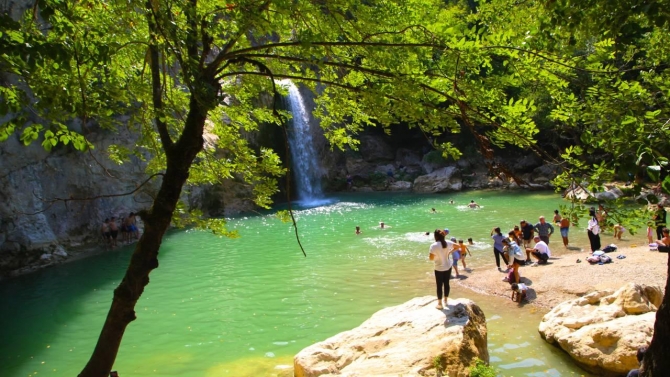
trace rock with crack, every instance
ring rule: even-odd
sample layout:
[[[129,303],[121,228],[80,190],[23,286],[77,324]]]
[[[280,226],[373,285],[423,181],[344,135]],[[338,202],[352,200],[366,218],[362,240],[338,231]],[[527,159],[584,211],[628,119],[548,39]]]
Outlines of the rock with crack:
[[[487,340],[487,330],[484,312],[473,302],[466,299],[449,300],[449,305],[443,310],[435,309],[435,297],[427,296],[415,298],[401,305],[380,310],[357,328],[338,334],[324,341],[312,345],[299,352],[294,359],[294,376],[299,377],[328,376],[436,376],[433,359],[441,356],[445,362],[443,374],[451,376],[468,376],[470,367],[474,365],[476,358],[488,361]]]
[[[664,298],[660,287],[629,283],[616,291],[596,291],[579,298],[561,303],[544,316],[539,326],[540,335],[550,343],[556,344],[586,369],[598,374],[613,375],[624,375],[630,370],[639,366],[636,357],[637,348],[650,344],[657,310]]]

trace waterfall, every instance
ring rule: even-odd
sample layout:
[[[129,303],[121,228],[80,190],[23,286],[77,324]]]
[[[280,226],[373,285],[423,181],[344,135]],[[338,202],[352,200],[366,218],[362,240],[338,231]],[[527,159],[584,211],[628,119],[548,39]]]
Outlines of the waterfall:
[[[298,198],[302,203],[308,205],[323,201],[323,194],[320,181],[321,179],[321,168],[319,164],[319,158],[314,147],[314,143],[310,129],[310,114],[306,107],[302,96],[296,85],[289,80],[282,80],[278,83],[288,89],[288,109],[292,114],[292,118],[288,125],[288,134],[291,157],[292,168],[295,179],[295,187]]]

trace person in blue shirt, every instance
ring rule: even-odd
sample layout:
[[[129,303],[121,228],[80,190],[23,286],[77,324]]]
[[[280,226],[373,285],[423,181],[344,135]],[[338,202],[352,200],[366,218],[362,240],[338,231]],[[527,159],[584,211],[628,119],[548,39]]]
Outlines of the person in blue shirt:
[[[549,238],[554,232],[554,228],[551,224],[546,221],[544,216],[540,216],[539,221],[534,227],[534,228],[541,240],[548,244],[549,244]]]

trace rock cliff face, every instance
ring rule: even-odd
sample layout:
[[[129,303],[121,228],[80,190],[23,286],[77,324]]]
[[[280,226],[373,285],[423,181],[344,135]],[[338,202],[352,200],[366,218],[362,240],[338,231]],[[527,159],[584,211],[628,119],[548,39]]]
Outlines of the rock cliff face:
[[[432,361],[441,355],[446,362],[443,375],[456,376],[468,376],[470,367],[474,365],[476,358],[488,361],[486,320],[483,313],[479,307],[468,299],[449,300],[448,308],[439,311],[435,307],[435,298],[430,296],[413,299],[401,305],[381,310],[355,329],[338,334],[324,341],[305,348],[294,357],[295,377],[336,376],[436,376],[436,371]]]
[[[100,228],[104,219],[114,217],[121,218],[148,205],[151,201],[151,196],[160,182],[160,178],[152,180],[138,189],[139,184],[147,179],[144,170],[144,162],[134,157],[129,163],[119,166],[108,159],[104,153],[111,143],[126,145],[132,143],[131,135],[122,131],[115,135],[91,131],[86,137],[97,147],[88,153],[73,152],[69,146],[60,146],[47,153],[37,142],[29,146],[23,146],[16,134],[0,145],[0,275],[18,269],[53,264],[77,252],[75,247],[90,244],[103,245],[100,234]],[[134,191],[134,193],[124,196],[113,196]],[[74,199],[68,201],[55,199]],[[92,200],[78,200],[87,198]]]
[[[615,292],[607,291],[597,291],[580,298],[567,301],[557,306],[544,316],[539,326],[540,335],[550,343],[557,344],[586,369],[605,375],[624,375],[630,370],[639,366],[636,357],[637,348],[650,344],[657,310],[663,299],[663,292],[659,286],[648,286],[629,283]]]

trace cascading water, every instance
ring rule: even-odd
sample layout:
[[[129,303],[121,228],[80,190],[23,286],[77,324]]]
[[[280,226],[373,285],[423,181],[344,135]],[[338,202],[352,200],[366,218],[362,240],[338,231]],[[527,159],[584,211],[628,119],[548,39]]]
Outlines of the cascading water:
[[[292,82],[288,80],[282,80],[279,84],[288,89],[288,109],[292,114],[292,118],[288,125],[288,136],[293,170],[295,179],[296,189],[300,203],[307,206],[323,204],[323,194],[320,182],[321,176],[321,168],[319,164],[319,159],[314,146],[314,142],[310,130],[310,115],[305,106],[303,98],[296,85]]]

